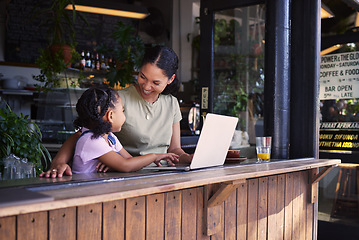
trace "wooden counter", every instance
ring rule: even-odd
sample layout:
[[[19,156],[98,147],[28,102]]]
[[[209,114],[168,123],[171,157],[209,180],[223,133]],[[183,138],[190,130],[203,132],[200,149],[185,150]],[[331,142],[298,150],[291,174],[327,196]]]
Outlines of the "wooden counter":
[[[317,200],[318,181],[333,167],[340,163],[340,160],[326,159],[299,159],[258,164],[240,165],[235,164],[187,172],[170,172],[146,175],[144,170],[131,175],[116,173],[108,174],[107,178],[85,184],[68,184],[72,177],[44,180],[56,183],[60,181],[65,183],[51,186],[37,186],[27,187],[28,190],[47,195],[55,200],[49,201],[9,206],[0,208],[0,239],[41,239],[186,239],[312,239],[313,225],[318,209],[312,206]]]

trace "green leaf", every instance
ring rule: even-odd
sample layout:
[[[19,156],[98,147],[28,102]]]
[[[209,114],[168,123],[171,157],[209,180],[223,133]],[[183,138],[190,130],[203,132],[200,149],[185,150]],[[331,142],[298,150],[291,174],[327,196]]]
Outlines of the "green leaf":
[[[11,154],[12,153],[21,158],[27,158],[29,162],[32,162],[36,164],[36,166],[41,167],[43,162],[45,163],[43,167],[47,167],[47,163],[51,161],[51,157],[49,153],[45,147],[41,144],[42,138],[41,132],[39,128],[36,124],[29,121],[29,116],[21,114],[18,117],[9,107],[4,109],[0,109],[0,114],[2,118],[0,120],[0,143],[1,141],[0,150],[0,159]],[[45,159],[42,161],[41,159]]]

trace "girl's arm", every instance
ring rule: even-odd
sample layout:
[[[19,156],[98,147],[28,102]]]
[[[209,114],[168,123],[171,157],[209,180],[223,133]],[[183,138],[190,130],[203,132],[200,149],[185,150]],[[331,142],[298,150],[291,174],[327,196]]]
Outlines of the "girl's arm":
[[[63,144],[53,160],[51,164],[51,166],[49,170],[40,174],[40,177],[44,177],[48,178],[50,177],[54,178],[58,177],[62,177],[64,173],[67,175],[72,175],[71,167],[68,164],[73,157],[73,155],[77,139],[78,139],[81,134],[80,130],[69,137]]]
[[[126,153],[125,156],[120,155],[114,151],[111,151],[98,158],[101,162],[110,168],[116,171],[127,172],[136,171],[148,165],[154,161],[158,166],[160,160],[165,160],[173,162],[178,162],[178,155],[174,154],[175,153],[157,154],[153,153],[144,155],[142,156],[126,158]],[[123,153],[120,151],[121,155]]]
[[[96,168],[98,172],[105,172],[112,171],[112,169],[111,169],[102,162],[101,161],[97,164]],[[131,158],[132,158],[132,154],[131,156],[123,147],[119,152],[120,152],[121,156],[126,159]]]
[[[181,147],[180,134],[180,122],[176,122],[178,123],[174,123],[172,127],[172,135],[170,145],[168,149],[168,152],[175,153],[178,155],[179,155],[179,162],[182,163],[190,163],[192,160],[193,155],[187,154]]]

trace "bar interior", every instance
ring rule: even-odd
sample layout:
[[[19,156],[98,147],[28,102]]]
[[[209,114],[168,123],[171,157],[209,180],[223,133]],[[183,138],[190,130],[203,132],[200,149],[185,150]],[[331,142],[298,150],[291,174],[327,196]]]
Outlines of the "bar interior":
[[[359,4],[353,0],[274,0],[109,0],[97,1],[67,0],[0,0],[0,239],[307,239],[358,239],[359,213],[359,14]],[[178,160],[177,169],[163,169],[154,165]],[[97,162],[102,164],[108,171],[97,171]],[[90,157],[89,164],[80,159],[88,153]],[[85,140],[92,143],[92,149],[84,144]],[[188,166],[178,169],[184,161]],[[96,97],[86,99],[93,92]],[[96,118],[90,115],[94,108]]]

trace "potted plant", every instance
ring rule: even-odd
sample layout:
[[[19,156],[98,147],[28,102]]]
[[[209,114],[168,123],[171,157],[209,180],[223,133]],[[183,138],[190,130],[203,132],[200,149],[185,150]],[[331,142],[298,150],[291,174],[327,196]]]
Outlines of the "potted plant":
[[[42,144],[42,136],[39,128],[35,123],[31,122],[28,115],[25,116],[21,114],[19,116],[11,110],[7,103],[5,108],[0,108],[0,160],[12,154],[20,158],[26,158],[30,162],[34,163],[38,174],[43,170],[47,168],[47,163],[51,162],[51,157],[49,153],[46,148]]]
[[[75,40],[75,30],[74,23],[75,25],[77,15],[87,23],[85,18],[81,15],[77,13],[75,9],[74,0],[54,0],[49,8],[42,9],[37,7],[35,13],[36,15],[41,16],[43,20],[41,24],[47,27],[49,34],[48,45],[44,48],[40,50],[40,55],[36,62],[40,69],[40,74],[36,76],[33,76],[34,79],[43,83],[42,89],[48,90],[60,86],[60,79],[57,75],[67,69],[73,63],[80,58],[80,54],[75,49],[77,44]],[[65,7],[72,3],[73,8],[69,11]]]
[[[139,68],[144,52],[144,44],[140,37],[138,36],[135,28],[131,25],[127,25],[119,21],[116,26],[114,31],[112,35],[114,42],[114,46],[105,46],[103,45],[98,48],[98,52],[113,57],[114,61],[109,66],[109,70],[107,74],[108,85],[112,87],[118,84],[123,87],[127,84],[131,84],[133,81],[134,77],[133,77],[135,69]]]

